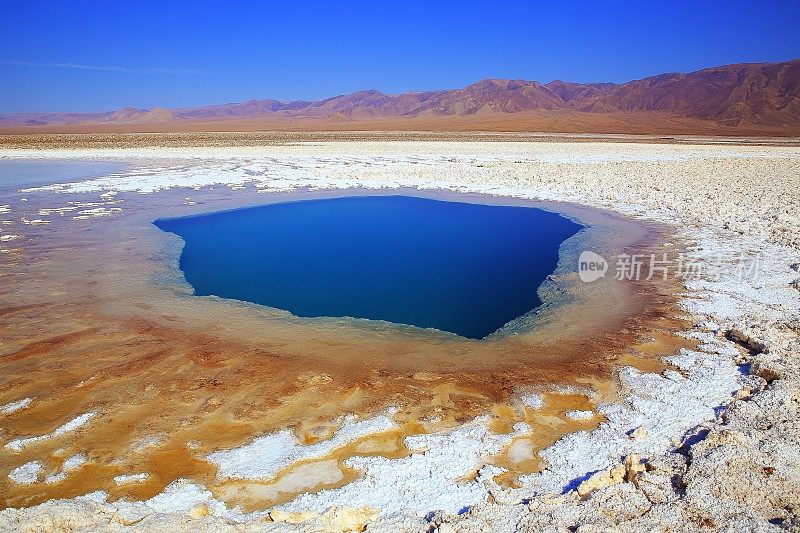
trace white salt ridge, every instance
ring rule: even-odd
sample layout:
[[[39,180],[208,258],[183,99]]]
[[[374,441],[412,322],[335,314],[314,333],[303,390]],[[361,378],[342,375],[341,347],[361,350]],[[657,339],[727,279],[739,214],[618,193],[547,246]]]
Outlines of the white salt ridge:
[[[139,438],[132,443],[128,451],[132,453],[138,453],[152,447],[157,446],[166,441],[166,436],[158,434],[160,435],[152,435]]]
[[[589,410],[570,410],[565,412],[565,416],[573,420],[588,420],[594,417],[595,413]]]
[[[38,461],[31,461],[16,468],[11,471],[8,476],[12,481],[18,484],[29,485],[37,482],[40,473],[43,467],[42,463]]]
[[[8,403],[0,407],[0,412],[4,414],[10,414],[26,408],[32,403],[33,399],[28,397],[17,401]]]
[[[591,400],[597,400],[599,397],[597,391],[588,387],[582,387],[570,385],[554,385],[548,390],[552,393],[562,395],[582,395],[587,397]]]
[[[178,513],[185,513],[198,506],[205,505],[210,515],[223,517],[234,522],[243,522],[248,519],[254,519],[266,515],[266,512],[259,512],[248,515],[243,514],[238,508],[228,509],[223,502],[216,500],[210,491],[185,479],[178,479],[170,484],[159,494],[147,500],[139,502],[122,499],[112,502],[108,502],[108,494],[104,491],[97,491],[75,499],[102,504],[108,509],[120,515],[122,519],[129,523],[133,523],[153,514]]]
[[[80,208],[77,206],[67,206],[69,207],[51,208],[42,208],[37,211],[40,216],[49,216],[54,214],[63,215],[69,212],[75,211]]]
[[[42,219],[28,219],[24,217],[23,216],[20,220],[22,224],[29,225],[46,225],[51,223],[51,221],[50,220]]]
[[[365,436],[390,430],[397,426],[387,414],[362,421],[355,421],[354,416],[347,417],[341,427],[336,432],[332,438],[305,446],[299,443],[293,433],[287,429],[257,438],[245,445],[228,450],[219,451],[208,455],[207,459],[218,466],[218,478],[249,479],[272,480],[280,470],[298,461],[323,457],[335,450]]]
[[[78,429],[90,421],[97,413],[89,412],[81,415],[57,428],[52,432],[44,435],[17,439],[12,440],[5,445],[5,448],[17,452],[28,446],[44,440],[50,439]]]
[[[371,507],[387,512],[414,508],[420,515],[432,509],[441,509],[456,513],[465,506],[484,500],[488,493],[485,480],[501,470],[491,467],[480,468],[486,458],[509,444],[514,436],[531,428],[523,424],[515,428],[516,433],[511,435],[496,435],[486,427],[487,419],[481,418],[448,434],[420,435],[406,438],[406,444],[414,453],[410,456],[396,461],[378,457],[355,457],[345,461],[348,466],[366,471],[364,477],[340,489],[322,491],[316,494],[307,494],[279,508],[283,510],[313,510],[323,512],[333,505],[352,507]],[[79,498],[104,504],[128,521],[134,521],[156,513],[185,513],[200,505],[205,505],[211,515],[222,517],[234,522],[251,521],[267,515],[266,511],[245,514],[238,507],[230,508],[213,497],[212,493],[201,486],[184,479],[179,479],[168,486],[158,495],[141,503],[123,500],[107,503],[107,493],[100,491]],[[364,434],[370,434],[394,427],[381,422]],[[464,482],[460,479],[468,476],[480,467],[476,481]]]
[[[122,209],[115,207],[111,208],[101,207],[96,208],[86,209],[79,211],[76,215],[71,218],[74,220],[81,220],[109,216],[122,212]]]
[[[83,454],[76,454],[67,459],[64,463],[62,468],[67,471],[73,470],[81,466],[87,462],[87,457]]]
[[[62,481],[67,477],[69,473],[78,469],[88,461],[87,457],[83,454],[76,454],[65,460],[60,471],[45,478],[45,483],[50,484],[60,483]]]
[[[113,481],[118,485],[122,485],[132,483],[141,483],[147,481],[150,477],[148,473],[144,472],[144,473],[122,475],[114,476]]]

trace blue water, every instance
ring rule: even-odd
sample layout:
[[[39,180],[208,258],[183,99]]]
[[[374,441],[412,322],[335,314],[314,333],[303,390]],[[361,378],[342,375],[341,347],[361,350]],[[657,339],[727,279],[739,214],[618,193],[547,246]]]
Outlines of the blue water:
[[[0,160],[0,188],[51,184],[90,178],[105,175],[122,169],[126,167],[125,163],[105,161],[74,160]]]
[[[156,220],[157,227],[179,235],[186,242],[179,265],[197,295],[214,295],[283,309],[304,317],[352,317],[382,320],[451,332],[477,340],[542,304],[536,290],[557,265],[559,244],[580,230],[581,226],[555,213],[533,208],[478,205],[399,196],[368,196],[293,202],[188,217]]]

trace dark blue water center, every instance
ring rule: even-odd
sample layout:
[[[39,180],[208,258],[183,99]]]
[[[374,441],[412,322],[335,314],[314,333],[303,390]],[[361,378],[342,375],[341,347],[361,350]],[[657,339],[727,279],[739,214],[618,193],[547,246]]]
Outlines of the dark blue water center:
[[[559,244],[580,230],[581,226],[557,214],[534,208],[467,204],[401,196],[368,196],[292,202],[189,217],[156,220],[157,227],[181,236],[185,242],[179,265],[197,295],[212,295],[251,302],[285,310],[302,317],[351,317],[381,320],[442,330],[478,340],[541,304],[536,289],[557,266]]]

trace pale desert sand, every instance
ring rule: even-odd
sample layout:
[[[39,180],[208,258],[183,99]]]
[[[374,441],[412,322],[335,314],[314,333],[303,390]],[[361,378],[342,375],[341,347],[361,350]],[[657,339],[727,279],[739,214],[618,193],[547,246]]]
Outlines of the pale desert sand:
[[[573,530],[689,530],[723,528],[749,530],[800,528],[800,417],[800,294],[797,281],[800,258],[800,148],[788,147],[583,143],[333,142],[245,148],[188,148],[3,150],[0,157],[121,159],[135,163],[131,170],[82,182],[49,187],[56,193],[134,191],[148,193],[176,186],[199,188],[220,184],[237,187],[252,183],[265,192],[309,188],[417,188],[565,201],[610,209],[630,216],[672,224],[689,246],[690,258],[731,263],[740,254],[761,260],[758,277],[705,277],[687,282],[683,307],[695,326],[683,334],[700,342],[698,350],[683,350],[668,358],[671,368],[658,375],[621,367],[618,374],[625,393],[620,402],[598,408],[607,419],[595,431],[570,434],[540,454],[549,465],[542,472],[523,477],[520,489],[503,489],[492,480],[498,467],[486,466],[466,478],[485,456],[498,452],[527,431],[521,424],[510,434],[493,434],[480,417],[449,433],[408,437],[405,445],[415,453],[403,458],[355,457],[347,461],[362,476],[343,487],[302,495],[272,510],[247,514],[226,507],[201,486],[180,480],[147,502],[107,502],[103,493],[0,512],[0,528],[12,530],[85,529],[184,530],[213,529],[281,531],[285,530],[452,531]],[[313,454],[279,432],[210,458],[226,476],[255,476]],[[390,428],[390,418],[346,422],[326,447],[350,442],[348,435]],[[38,466],[30,463],[17,473],[21,482],[37,482]],[[89,209],[85,216],[115,216],[109,209]],[[542,402],[535,395],[519,398],[533,407]],[[591,415],[577,410],[576,419]]]

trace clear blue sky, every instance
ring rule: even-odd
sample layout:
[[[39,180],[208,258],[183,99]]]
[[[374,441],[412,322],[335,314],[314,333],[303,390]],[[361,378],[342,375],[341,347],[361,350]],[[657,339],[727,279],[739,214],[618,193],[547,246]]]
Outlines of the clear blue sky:
[[[777,1],[605,2],[470,2],[402,1],[384,2],[282,2],[138,1],[0,0],[0,112],[35,111],[94,111],[123,107],[180,107],[270,97],[280,99],[316,99],[368,88],[391,92],[460,87],[486,77],[582,81],[625,81],[667,71],[689,71],[720,64],[787,60],[800,57],[800,0]]]

